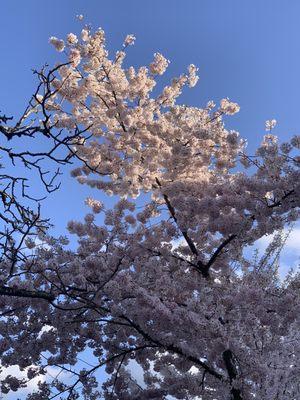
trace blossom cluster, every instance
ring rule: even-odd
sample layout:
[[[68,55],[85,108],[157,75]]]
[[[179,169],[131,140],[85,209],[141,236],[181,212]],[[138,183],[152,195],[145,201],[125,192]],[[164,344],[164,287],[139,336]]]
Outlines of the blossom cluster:
[[[105,36],[102,28],[93,33],[86,26],[79,37],[71,32],[65,41],[55,38],[49,39],[59,52],[67,50],[69,64],[58,67],[58,75],[52,83],[55,94],[51,99],[52,121],[58,129],[75,130],[81,125],[88,134],[75,141],[73,150],[81,163],[72,174],[79,182],[119,198],[113,208],[107,210],[99,200],[87,197],[86,204],[92,209],[82,222],[69,221],[69,233],[77,235],[78,247],[75,252],[67,248],[65,240],[41,234],[39,246],[27,245],[35,253],[34,261],[20,265],[20,274],[11,277],[9,283],[41,298],[0,300],[7,313],[0,322],[2,366],[17,364],[23,368],[35,366],[41,374],[46,365],[57,366],[73,375],[73,383],[69,385],[57,378],[52,383],[40,385],[38,393],[29,396],[28,400],[38,400],[66,394],[74,398],[82,393],[87,399],[166,399],[172,397],[178,399],[272,399],[289,400],[299,398],[300,302],[300,275],[289,276],[282,284],[277,275],[278,253],[285,239],[277,234],[262,258],[251,262],[244,257],[244,249],[266,234],[272,234],[299,218],[300,189],[299,136],[281,145],[271,131],[275,125],[274,119],[266,123],[267,132],[254,156],[247,154],[246,143],[237,132],[225,128],[223,116],[239,112],[239,105],[223,98],[218,108],[210,101],[204,108],[190,107],[176,103],[185,86],[193,87],[197,82],[197,68],[191,63],[186,73],[175,78],[155,96],[153,92],[158,75],[163,75],[170,61],[157,52],[149,66],[124,68],[125,48],[134,43],[134,35],[127,36],[122,50],[111,59],[105,46]],[[81,369],[77,364],[82,352],[87,349],[92,352],[95,362],[90,369]],[[16,390],[27,382],[7,377],[2,384],[2,391]],[[93,374],[105,365],[108,378],[99,390]],[[136,381],[130,367],[132,358],[143,370],[143,384]],[[97,224],[97,214],[101,211],[104,223]],[[2,261],[1,269],[7,270],[7,265]]]

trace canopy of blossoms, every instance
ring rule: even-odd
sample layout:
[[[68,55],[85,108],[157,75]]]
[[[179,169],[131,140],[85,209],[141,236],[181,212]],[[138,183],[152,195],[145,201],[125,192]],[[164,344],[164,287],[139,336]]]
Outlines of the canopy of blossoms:
[[[93,34],[86,26],[79,37],[70,32],[65,41],[52,37],[50,42],[68,57],[57,69],[57,75],[51,82],[51,96],[47,90],[46,109],[52,112],[49,124],[57,130],[84,132],[75,138],[70,149],[81,162],[72,173],[78,181],[101,191],[85,201],[91,210],[84,221],[69,221],[69,232],[78,236],[77,251],[68,249],[67,240],[41,234],[36,242],[28,241],[30,256],[11,270],[8,259],[1,263],[2,280],[8,288],[18,288],[19,296],[9,295],[1,297],[0,343],[2,367],[17,365],[27,372],[27,379],[8,375],[1,383],[3,393],[20,388],[36,376],[45,374],[47,366],[54,366],[71,376],[68,382],[58,377],[49,383],[42,379],[37,391],[28,396],[28,400],[55,399],[166,399],[239,400],[262,399],[295,400],[300,398],[299,375],[300,274],[291,275],[283,282],[278,279],[278,258],[284,239],[280,233],[276,235],[262,258],[249,261],[244,258],[244,249],[265,235],[280,231],[299,217],[300,189],[300,137],[295,135],[290,142],[279,144],[272,131],[276,121],[267,121],[267,132],[255,154],[247,154],[246,143],[237,132],[225,129],[223,117],[239,112],[239,105],[223,98],[218,107],[211,101],[203,109],[175,103],[185,86],[193,87],[198,79],[196,66],[190,65],[185,73],[175,78],[154,97],[153,92],[158,76],[165,74],[169,61],[157,52],[149,65],[138,68],[124,66],[125,49],[135,41],[134,35],[127,35],[122,50],[110,59],[106,49],[104,32],[100,29]],[[107,210],[98,199],[102,192],[117,196],[118,202]],[[92,355],[89,368],[79,366],[78,360],[87,348]],[[138,363],[143,372],[142,382],[136,379],[133,370]],[[104,385],[98,384],[103,366],[106,372]],[[44,94],[41,89],[37,103],[45,104]],[[103,217],[103,225],[97,222],[99,212]]]

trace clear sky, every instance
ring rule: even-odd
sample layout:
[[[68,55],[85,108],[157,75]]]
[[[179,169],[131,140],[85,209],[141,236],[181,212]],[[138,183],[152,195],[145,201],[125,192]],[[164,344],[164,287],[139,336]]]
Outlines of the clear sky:
[[[101,26],[107,33],[108,48],[114,51],[118,49],[127,33],[134,33],[137,38],[136,45],[129,49],[128,60],[134,65],[148,64],[157,50],[171,60],[166,79],[185,71],[187,64],[194,63],[199,67],[200,81],[194,89],[185,91],[180,101],[190,105],[201,106],[211,99],[217,102],[226,96],[240,104],[241,110],[239,114],[227,120],[227,126],[237,130],[249,140],[249,147],[254,149],[264,133],[264,120],[275,117],[279,123],[275,131],[282,140],[300,131],[299,115],[300,107],[300,0],[229,0],[225,1],[217,0],[144,0],[70,0],[29,0],[25,1],[11,0],[1,2],[0,27],[1,75],[0,110],[8,114],[17,115],[22,111],[35,86],[35,79],[31,72],[32,68],[40,68],[46,61],[51,65],[58,60],[58,55],[48,43],[49,36],[65,37],[68,32],[77,32],[82,28],[74,15],[83,13],[87,23],[91,23],[94,28]],[[84,211],[79,198],[83,199],[87,194],[66,174],[62,182],[68,182],[68,189],[52,195],[46,211],[54,215],[54,223],[60,227],[77,212],[80,216]],[[73,199],[67,206],[62,200],[69,196]]]
[[[10,0],[1,2],[0,29],[1,75],[0,110],[10,115],[17,115],[21,113],[34,89],[36,81],[30,69],[38,69],[47,62],[52,66],[60,57],[48,43],[49,36],[65,37],[69,32],[78,33],[82,26],[74,16],[83,13],[86,23],[91,23],[95,29],[101,26],[106,31],[108,47],[112,51],[119,49],[126,34],[133,33],[137,38],[136,45],[130,48],[127,60],[134,65],[147,65],[152,59],[154,52],[159,51],[172,61],[164,81],[186,70],[187,64],[194,63],[199,67],[200,81],[194,89],[185,91],[180,101],[186,104],[202,107],[210,98],[216,102],[225,97],[240,103],[241,112],[226,121],[228,127],[238,130],[242,136],[247,138],[251,151],[259,143],[264,133],[264,123],[266,119],[276,118],[278,122],[275,132],[282,141],[300,131],[299,115],[300,111],[300,0],[294,0],[184,0],[144,0],[74,0],[70,1],[54,0],[30,0],[24,1]],[[51,218],[56,227],[55,232],[63,233],[68,220],[81,218],[88,210],[82,203],[88,194],[95,194],[69,177],[69,171],[65,168],[62,189],[51,195],[45,203],[45,214]]]
[[[120,47],[126,34],[133,33],[137,38],[136,45],[129,49],[128,59],[134,65],[148,64],[152,59],[153,53],[158,51],[172,61],[166,78],[182,73],[188,64],[193,63],[199,67],[200,80],[196,88],[184,92],[181,101],[187,104],[202,107],[209,99],[217,102],[226,96],[241,105],[240,113],[229,119],[227,125],[248,139],[250,149],[254,149],[263,136],[265,120],[275,118],[279,122],[274,132],[283,140],[300,133],[300,0],[292,0],[104,0],[2,0],[0,12],[0,34],[1,70],[0,111],[16,116],[21,113],[35,87],[35,79],[30,72],[32,68],[39,68],[46,62],[52,65],[57,59],[58,55],[48,43],[49,36],[65,37],[69,32],[79,33],[81,26],[75,18],[76,14],[84,14],[86,22],[97,28],[101,26],[106,31],[108,48],[114,51]],[[57,232],[62,232],[69,218],[80,219],[87,210],[82,204],[89,191],[70,178],[66,170],[62,189],[48,198],[46,211],[57,228]],[[295,262],[295,257],[300,255],[298,245],[300,234],[299,229],[293,237],[293,244],[285,257],[286,264]]]
[[[95,29],[101,26],[106,31],[108,47],[113,52],[120,48],[126,34],[133,33],[137,38],[136,45],[129,49],[127,61],[135,65],[147,65],[152,59],[154,52],[159,51],[171,61],[164,81],[185,71],[188,64],[193,63],[199,67],[200,81],[194,89],[185,91],[180,101],[186,104],[202,107],[210,98],[216,102],[225,97],[240,103],[241,113],[227,119],[227,126],[238,131],[248,139],[250,149],[254,149],[264,135],[264,123],[266,119],[276,118],[278,122],[275,132],[282,141],[300,131],[300,23],[300,0],[294,0],[184,0],[126,0],[68,0],[29,0],[25,1],[11,0],[1,2],[0,29],[1,75],[0,110],[7,114],[16,115],[20,114],[34,89],[36,81],[30,69],[38,69],[47,62],[52,66],[58,59],[58,55],[47,41],[51,35],[64,38],[68,32],[78,33],[82,26],[74,16],[83,13],[85,23],[91,23]],[[95,194],[69,178],[69,172],[65,168],[62,189],[51,195],[45,204],[45,214],[50,215],[58,233],[63,233],[66,223],[72,218],[79,219],[88,211],[82,203],[88,194]]]

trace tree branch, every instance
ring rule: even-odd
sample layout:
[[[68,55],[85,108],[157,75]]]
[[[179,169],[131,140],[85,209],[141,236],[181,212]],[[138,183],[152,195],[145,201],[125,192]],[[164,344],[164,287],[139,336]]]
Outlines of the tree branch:
[[[52,294],[42,291],[36,291],[11,287],[4,286],[0,286],[0,296],[20,297],[29,298],[37,298],[46,300],[50,302],[54,301],[56,297]]]

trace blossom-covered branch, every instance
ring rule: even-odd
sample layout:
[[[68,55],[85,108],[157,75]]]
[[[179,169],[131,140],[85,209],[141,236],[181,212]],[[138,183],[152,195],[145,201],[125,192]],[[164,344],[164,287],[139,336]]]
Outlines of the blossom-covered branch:
[[[44,71],[38,73],[41,84],[30,105],[39,107],[43,120],[41,134],[55,146],[43,156],[51,159],[58,147],[68,149],[67,158],[56,160],[65,164],[74,154],[80,163],[71,173],[78,181],[109,195],[116,195],[116,203],[108,210],[96,196],[85,199],[90,210],[83,221],[70,220],[67,230],[78,237],[78,249],[71,250],[65,237],[54,238],[41,231],[38,243],[26,242],[33,256],[20,259],[12,269],[6,258],[1,265],[3,271],[11,271],[0,290],[1,321],[0,332],[1,363],[5,366],[18,365],[22,368],[35,368],[37,375],[51,365],[69,374],[70,383],[58,377],[49,382],[40,383],[37,392],[28,395],[28,400],[51,398],[76,398],[116,400],[167,399],[245,400],[268,399],[292,400],[299,397],[299,337],[300,273],[290,274],[284,282],[278,278],[278,260],[285,238],[280,232],[299,218],[300,186],[299,135],[280,145],[271,131],[276,127],[273,119],[266,124],[267,132],[254,156],[247,154],[246,142],[234,131],[226,129],[224,119],[239,111],[239,106],[228,99],[221,99],[219,108],[212,102],[200,108],[178,104],[178,97],[186,86],[193,87],[198,82],[197,69],[192,63],[187,71],[154,93],[158,75],[163,75],[170,63],[162,54],[156,53],[147,67],[124,67],[125,51],[136,40],[132,34],[126,37],[121,51],[111,58],[105,46],[105,36],[102,28],[93,33],[86,25],[79,37],[71,32],[65,40],[51,37],[50,41],[58,51],[69,57],[48,74]],[[272,233],[274,237],[261,259],[245,259],[245,249],[259,239]],[[2,382],[2,391],[16,390],[25,384],[23,380],[9,376]],[[106,378],[100,388],[96,377],[105,366]],[[89,353],[89,369],[80,366],[82,356]],[[36,132],[31,126],[23,129],[24,137],[35,136]],[[134,371],[138,364],[143,376],[137,379]],[[12,158],[31,156],[27,151]],[[1,120],[4,125],[10,121],[4,115]],[[18,126],[12,135],[19,136]],[[97,219],[100,212],[103,224]]]

